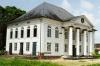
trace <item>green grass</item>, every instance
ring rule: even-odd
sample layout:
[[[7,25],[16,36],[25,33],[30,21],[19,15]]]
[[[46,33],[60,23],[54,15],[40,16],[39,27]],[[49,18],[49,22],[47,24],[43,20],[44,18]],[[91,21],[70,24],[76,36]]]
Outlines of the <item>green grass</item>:
[[[91,65],[86,65],[89,66],[100,66],[100,64],[93,64]]]
[[[55,63],[42,61],[36,60],[29,60],[16,58],[4,58],[0,57],[0,66],[61,66]]]

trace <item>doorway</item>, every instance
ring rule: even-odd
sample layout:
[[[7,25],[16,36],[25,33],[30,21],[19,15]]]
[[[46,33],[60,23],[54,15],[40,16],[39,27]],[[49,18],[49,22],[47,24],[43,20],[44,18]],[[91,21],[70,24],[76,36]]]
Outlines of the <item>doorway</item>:
[[[33,42],[32,51],[32,56],[36,56],[36,48],[37,42]]]
[[[12,55],[12,43],[10,43],[9,46],[9,54]]]
[[[77,46],[73,45],[73,57],[76,57],[76,47]]]
[[[20,46],[20,50],[19,54],[22,55],[23,55],[23,43],[21,41]]]

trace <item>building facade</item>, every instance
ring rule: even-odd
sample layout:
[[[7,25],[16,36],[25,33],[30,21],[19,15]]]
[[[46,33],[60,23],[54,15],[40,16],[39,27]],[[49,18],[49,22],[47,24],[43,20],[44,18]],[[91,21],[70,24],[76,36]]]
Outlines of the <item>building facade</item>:
[[[94,49],[94,35],[95,31],[94,27],[91,23],[84,15],[78,16],[74,16],[72,15],[68,12],[61,8],[51,4],[47,3],[42,3],[42,4],[38,6],[29,12],[25,14],[13,21],[9,24],[8,23],[7,30],[6,47],[6,52],[7,50],[8,54],[27,55],[34,56],[38,56],[42,54],[45,57],[57,57],[57,56],[61,57],[61,56],[65,57],[74,56],[91,56]]]

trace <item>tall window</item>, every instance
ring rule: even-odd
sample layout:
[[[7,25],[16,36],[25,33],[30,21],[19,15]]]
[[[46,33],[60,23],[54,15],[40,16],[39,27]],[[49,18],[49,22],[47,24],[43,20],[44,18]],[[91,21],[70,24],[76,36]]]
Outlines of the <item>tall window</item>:
[[[11,40],[13,37],[13,30],[11,28],[10,35]]]
[[[68,32],[69,31],[65,30],[65,39],[68,39]]]
[[[17,43],[14,43],[14,50],[17,51]]]
[[[30,43],[28,42],[26,42],[26,51],[29,51]]]
[[[47,45],[47,51],[51,51],[51,43],[48,42]]]
[[[81,52],[81,48],[82,48],[80,44],[79,49],[80,53]]]
[[[30,27],[28,27],[27,30],[27,37],[30,37]]]
[[[15,34],[15,38],[18,38],[18,29],[16,27]]]
[[[55,29],[55,38],[59,38],[59,31],[57,26]]]
[[[73,40],[75,40],[76,34],[76,33],[77,32],[73,31]]]
[[[49,37],[51,37],[51,28],[52,27],[48,26],[47,35]]]
[[[21,31],[21,38],[25,37],[24,36],[24,28],[22,26]]]
[[[34,28],[34,32],[33,33],[34,37],[37,37],[37,26],[35,24]]]
[[[64,52],[67,52],[68,51],[68,47],[66,43],[64,46]]]
[[[55,43],[55,52],[58,52],[59,50],[59,44],[57,43]]]

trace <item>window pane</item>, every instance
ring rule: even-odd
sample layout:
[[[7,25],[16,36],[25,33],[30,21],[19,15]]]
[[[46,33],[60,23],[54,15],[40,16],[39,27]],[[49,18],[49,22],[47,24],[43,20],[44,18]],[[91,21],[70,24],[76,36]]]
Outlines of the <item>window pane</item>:
[[[68,32],[69,31],[65,30],[65,39],[68,39]]]
[[[24,36],[24,30],[21,30],[21,38],[25,37]]]
[[[57,42],[55,45],[55,52],[58,52],[59,50],[59,44]]]
[[[26,51],[29,51],[30,43],[28,41],[26,44]]]
[[[59,31],[57,27],[55,29],[55,38],[59,38]]]
[[[48,26],[47,35],[49,37],[51,37],[51,28],[52,27]]]
[[[30,28],[28,26],[27,33],[27,37],[30,37]]]
[[[14,37],[13,36],[13,31],[11,29],[10,34],[10,38]]]
[[[47,43],[47,51],[51,51],[51,43]]]
[[[35,38],[36,36],[37,38],[37,26],[34,26],[34,34],[33,32]]]
[[[15,38],[18,38],[18,29],[16,29],[15,34]]]
[[[17,43],[14,43],[14,49],[16,52],[17,48]]]
[[[65,49],[64,47],[64,52],[67,52],[68,51],[68,47],[67,44],[64,45]]]

